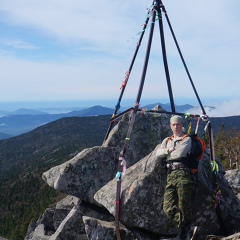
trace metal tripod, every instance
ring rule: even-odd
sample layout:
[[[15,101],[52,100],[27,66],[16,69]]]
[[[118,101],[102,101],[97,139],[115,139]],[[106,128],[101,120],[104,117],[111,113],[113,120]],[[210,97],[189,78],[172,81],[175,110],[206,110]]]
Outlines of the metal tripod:
[[[105,141],[107,139],[112,128],[117,119],[123,115],[130,112],[132,113],[127,134],[124,145],[121,152],[120,152],[118,164],[117,183],[116,200],[115,223],[117,240],[121,240],[120,228],[121,202],[121,176],[123,171],[123,167],[122,163],[127,149],[129,144],[132,131],[135,119],[137,112],[142,110],[139,107],[140,102],[145,80],[148,65],[151,48],[154,29],[156,23],[158,22],[159,26],[163,61],[169,96],[171,108],[172,112],[165,112],[163,113],[183,115],[185,114],[181,113],[176,113],[171,83],[168,65],[164,34],[163,23],[163,15],[165,15],[171,33],[183,64],[191,84],[200,106],[202,111],[202,115],[206,115],[206,113],[200,99],[193,82],[184,59],[179,46],[171,25],[170,21],[168,17],[167,12],[161,0],[154,0],[151,7],[148,11],[147,19],[146,20],[134,53],[131,63],[127,72],[121,88],[121,92],[119,98],[112,117],[110,120],[110,124],[105,137]],[[148,24],[150,18],[152,19],[150,25],[151,23],[144,64],[141,77],[139,87],[134,106],[123,112],[119,114],[118,113],[120,106],[121,101],[131,73],[140,46]],[[215,155],[214,150],[212,129],[210,121],[208,121],[208,130],[210,142],[210,158],[215,160]],[[200,115],[194,114],[195,117],[200,117]],[[155,111],[159,113],[161,112]]]

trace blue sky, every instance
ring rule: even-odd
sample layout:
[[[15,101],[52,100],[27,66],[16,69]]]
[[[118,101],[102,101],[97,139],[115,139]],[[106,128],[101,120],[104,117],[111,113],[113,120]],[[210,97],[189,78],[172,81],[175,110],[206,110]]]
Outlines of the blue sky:
[[[81,100],[118,99],[121,84],[125,74],[129,67],[139,37],[132,38],[141,30],[146,18],[147,10],[151,5],[151,1],[117,1],[101,0],[97,1],[55,0],[0,0],[0,69],[1,88],[0,101],[30,101]],[[223,105],[228,103],[235,108],[240,102],[239,92],[240,88],[239,76],[240,48],[239,44],[240,34],[240,0],[221,1],[217,0],[184,0],[178,1],[163,1],[174,31],[198,93],[204,104],[213,104]],[[168,102],[168,94],[162,61],[158,24],[156,24],[148,70],[142,95],[142,99],[151,99]],[[173,41],[164,17],[164,28],[169,67],[174,96],[177,104],[188,103],[194,103],[195,97]],[[144,60],[149,31],[148,27],[125,92],[124,99],[136,98]],[[240,115],[240,110],[236,110]]]

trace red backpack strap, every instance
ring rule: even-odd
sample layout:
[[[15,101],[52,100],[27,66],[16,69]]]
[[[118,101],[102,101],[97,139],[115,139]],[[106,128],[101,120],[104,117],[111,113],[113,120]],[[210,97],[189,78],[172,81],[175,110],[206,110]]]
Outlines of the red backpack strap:
[[[169,137],[168,138],[166,142],[166,144],[172,139],[174,138],[174,135],[172,135]],[[189,134],[186,134],[182,137],[183,138],[177,141],[181,141],[185,138],[189,136]]]
[[[187,137],[189,136],[189,134],[185,134],[182,138],[181,141]]]
[[[199,155],[198,159],[199,161],[202,157],[204,152],[205,152],[206,148],[206,144],[205,143],[201,138],[197,137],[196,138],[200,143],[202,148],[202,152],[200,156]]]
[[[172,135],[169,137],[168,138],[166,142],[166,144],[172,139],[174,138],[174,135]]]

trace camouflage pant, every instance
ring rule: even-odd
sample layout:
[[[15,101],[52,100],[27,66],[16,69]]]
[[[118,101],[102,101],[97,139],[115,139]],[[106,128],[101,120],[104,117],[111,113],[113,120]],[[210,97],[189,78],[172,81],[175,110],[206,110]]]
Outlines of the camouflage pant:
[[[172,171],[167,177],[167,183],[164,195],[163,209],[166,214],[174,224],[177,227],[181,227],[188,223],[192,222],[192,210],[193,182],[192,177],[190,171],[181,169],[181,170]]]

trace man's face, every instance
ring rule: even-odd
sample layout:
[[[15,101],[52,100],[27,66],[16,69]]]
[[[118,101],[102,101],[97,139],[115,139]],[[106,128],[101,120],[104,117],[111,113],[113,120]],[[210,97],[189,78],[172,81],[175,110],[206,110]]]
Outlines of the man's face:
[[[182,123],[178,122],[174,122],[170,123],[170,125],[172,132],[177,134],[182,133],[182,127],[183,127]]]

